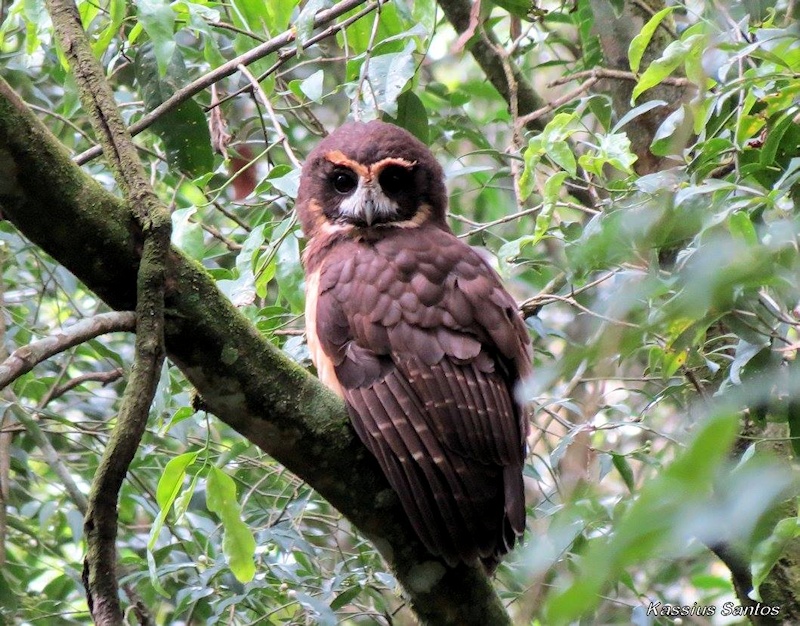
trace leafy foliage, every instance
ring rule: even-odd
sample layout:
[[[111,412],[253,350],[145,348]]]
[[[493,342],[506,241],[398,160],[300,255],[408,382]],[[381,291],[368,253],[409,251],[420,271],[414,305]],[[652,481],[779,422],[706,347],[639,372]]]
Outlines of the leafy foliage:
[[[757,593],[785,552],[798,542],[797,473],[787,454],[800,454],[798,203],[800,199],[800,38],[780,6],[759,14],[746,4],[658,7],[626,48],[629,67],[602,75],[614,90],[631,90],[627,109],[593,83],[549,111],[540,128],[524,129],[469,55],[454,48],[455,35],[432,0],[404,0],[359,6],[340,18],[338,31],[314,44],[314,15],[330,2],[103,0],[77,4],[128,123],[134,123],[192,81],[270,38],[294,31],[296,39],[248,67],[260,86],[238,71],[217,83],[218,97],[203,89],[137,137],[157,192],[173,209],[173,243],[204,266],[259,330],[293,359],[310,366],[302,331],[304,288],[300,259],[303,243],[292,208],[301,161],[323,133],[349,116],[391,119],[428,143],[446,167],[452,223],[459,236],[488,250],[521,304],[536,345],[535,378],[524,391],[538,409],[526,472],[530,494],[528,539],[500,570],[497,583],[517,623],[560,623],[590,615],[592,623],[631,623],[653,601],[672,604],[740,602],[725,570],[705,546],[732,544],[750,565]],[[175,368],[164,368],[147,435],[121,495],[119,547],[127,601],[143,600],[159,623],[404,623],[408,618],[395,581],[376,551],[307,486],[193,405],[192,389]],[[130,366],[131,337],[114,333],[72,348],[16,380],[3,397],[0,469],[7,476],[5,564],[0,571],[0,623],[86,623],[87,613],[80,580],[83,516],[34,432],[44,434],[79,490],[86,494],[119,403],[125,378],[103,385],[100,374]],[[618,15],[596,16],[586,0],[567,3],[484,2],[485,24],[495,29],[503,52],[540,91],[548,80],[580,82],[609,64],[594,22]],[[41,0],[0,3],[1,72],[70,150],[79,155],[95,143]],[[3,222],[1,228],[6,348],[11,351],[103,309],[97,297]],[[643,152],[632,139],[645,120],[663,112]],[[685,97],[667,103],[657,90],[667,84],[682,88]],[[99,159],[84,166],[109,187],[111,178]],[[644,167],[646,154],[658,157],[659,167]],[[654,51],[664,31],[671,39]]]

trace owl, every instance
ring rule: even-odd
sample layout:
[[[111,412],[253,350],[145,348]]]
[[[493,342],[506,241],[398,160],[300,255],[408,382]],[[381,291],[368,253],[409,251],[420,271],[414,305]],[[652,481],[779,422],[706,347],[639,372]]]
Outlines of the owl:
[[[447,199],[443,171],[430,150],[409,132],[381,121],[347,123],[328,136],[310,153],[302,169],[296,208],[307,242],[302,259],[306,276],[306,335],[312,359],[321,380],[344,399],[355,432],[379,464],[417,535],[428,550],[451,566],[461,563],[484,566],[490,573],[521,536],[525,527],[525,502],[522,472],[529,415],[516,390],[531,373],[531,347],[528,333],[514,301],[484,257],[453,234],[446,221]]]

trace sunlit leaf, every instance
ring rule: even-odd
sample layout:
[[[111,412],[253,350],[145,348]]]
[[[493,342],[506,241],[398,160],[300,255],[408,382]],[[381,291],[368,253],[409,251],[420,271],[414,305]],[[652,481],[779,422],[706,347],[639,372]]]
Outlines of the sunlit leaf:
[[[255,574],[255,567],[254,556],[256,544],[251,531],[241,519],[240,514],[240,507],[236,497],[236,487],[233,479],[217,467],[211,467],[207,478],[206,495],[206,502],[209,510],[218,516],[223,525],[223,549],[227,560],[232,572],[240,582],[249,582]]]
[[[374,57],[369,61],[368,72],[369,90],[363,93],[364,98],[379,110],[393,116],[397,115],[397,99],[413,75],[415,68],[415,63],[412,53],[416,47],[413,41],[409,41],[401,52],[391,53]]]
[[[186,473],[186,469],[197,459],[197,452],[187,452],[172,459],[168,462],[159,481],[156,496],[157,502],[162,510],[168,510],[181,488]]]
[[[654,14],[642,28],[640,32],[631,41],[628,51],[629,66],[634,73],[638,72],[642,57],[649,44],[656,30],[661,23],[676,7],[671,6],[663,9]]]
[[[633,103],[640,94],[660,83],[676,69],[681,65],[694,46],[699,45],[704,40],[702,35],[694,35],[685,40],[674,41],[667,46],[661,56],[652,62],[641,76],[632,93],[631,102]]]

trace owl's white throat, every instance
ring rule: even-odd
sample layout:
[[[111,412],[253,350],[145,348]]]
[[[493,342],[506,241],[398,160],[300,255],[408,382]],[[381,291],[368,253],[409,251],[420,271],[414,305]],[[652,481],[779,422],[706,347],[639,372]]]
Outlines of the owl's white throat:
[[[355,190],[340,202],[340,215],[350,221],[363,223],[369,226],[378,223],[388,221],[399,213],[399,206],[395,201],[387,197],[376,180],[369,181],[359,178],[358,184]]]

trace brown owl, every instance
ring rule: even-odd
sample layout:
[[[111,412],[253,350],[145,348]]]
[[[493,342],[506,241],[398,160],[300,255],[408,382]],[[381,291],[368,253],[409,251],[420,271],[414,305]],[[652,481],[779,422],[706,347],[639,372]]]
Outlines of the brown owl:
[[[512,547],[526,526],[522,471],[529,416],[514,394],[517,384],[531,373],[531,343],[513,298],[504,290],[496,273],[477,252],[454,236],[446,222],[447,199],[443,171],[427,147],[404,129],[379,121],[347,123],[325,139],[311,152],[302,170],[297,209],[308,242],[303,259],[307,281],[306,328],[309,348],[320,379],[344,399],[356,432],[382,468],[418,536],[430,552],[441,557],[449,564],[482,562],[490,572]]]

